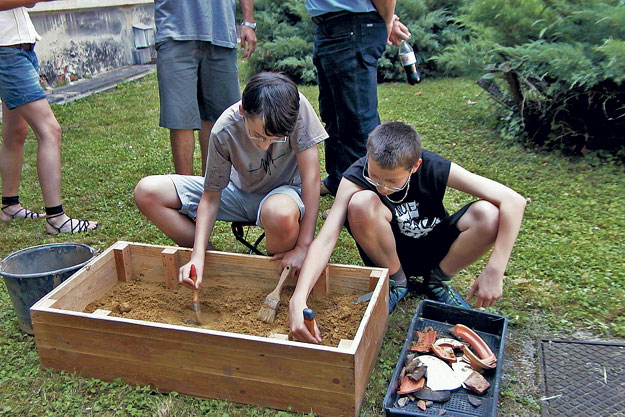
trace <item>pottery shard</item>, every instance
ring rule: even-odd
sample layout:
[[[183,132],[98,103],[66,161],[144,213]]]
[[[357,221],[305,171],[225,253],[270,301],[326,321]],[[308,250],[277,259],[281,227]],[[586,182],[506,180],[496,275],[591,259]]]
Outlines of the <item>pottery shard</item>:
[[[417,405],[422,411],[426,411],[426,402],[423,400],[419,400],[417,403]]]
[[[424,387],[425,383],[425,378],[422,378],[417,381],[415,381],[410,378],[406,376],[401,381],[400,389],[396,392],[399,394],[407,394],[415,392],[420,390]]]
[[[411,400],[407,397],[402,397],[397,400],[399,407],[403,407]]]
[[[430,328],[426,328],[424,332],[417,331],[416,333],[418,337],[418,341],[413,341],[409,349],[414,352],[424,353],[428,353],[432,345],[437,339],[437,332]]]
[[[433,344],[431,347],[432,350],[437,357],[449,363],[455,363],[457,359],[455,355],[452,347],[444,346],[438,346]]]
[[[482,375],[475,371],[474,370],[464,382],[464,385],[470,390],[480,395],[482,395],[490,386],[490,384]]]
[[[476,408],[480,406],[483,402],[482,399],[479,398],[474,396],[469,395],[468,397],[467,395],[467,400],[472,406]]]
[[[413,371],[412,373],[407,373],[406,376],[414,381],[418,381],[420,379],[425,376],[427,368],[425,366],[421,366]]]

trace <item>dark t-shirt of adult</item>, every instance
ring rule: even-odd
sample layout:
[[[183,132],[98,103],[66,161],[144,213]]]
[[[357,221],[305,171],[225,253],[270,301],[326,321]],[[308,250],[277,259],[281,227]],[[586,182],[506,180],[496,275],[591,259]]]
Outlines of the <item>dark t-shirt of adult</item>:
[[[412,174],[407,188],[387,196],[379,194],[375,187],[364,179],[363,170],[367,160],[366,156],[353,163],[343,174],[344,178],[364,189],[374,191],[392,214],[391,226],[396,240],[396,248],[404,271],[410,275],[421,275],[440,261],[458,235],[456,225],[449,225],[450,218],[443,204],[443,199],[447,185],[451,165],[450,161],[433,152],[422,150],[422,163],[418,170]],[[370,260],[363,256],[366,265],[374,265]],[[365,252],[359,247],[362,256]]]

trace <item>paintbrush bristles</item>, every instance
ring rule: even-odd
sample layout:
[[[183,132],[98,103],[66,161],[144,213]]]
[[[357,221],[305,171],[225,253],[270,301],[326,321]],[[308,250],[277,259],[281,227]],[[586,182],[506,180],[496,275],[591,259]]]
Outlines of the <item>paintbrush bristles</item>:
[[[290,266],[286,266],[283,270],[278,283],[274,290],[269,294],[267,295],[261,308],[257,316],[264,322],[269,323],[273,323],[275,320],[278,306],[280,302],[280,292],[283,285],[288,275],[290,270]]]

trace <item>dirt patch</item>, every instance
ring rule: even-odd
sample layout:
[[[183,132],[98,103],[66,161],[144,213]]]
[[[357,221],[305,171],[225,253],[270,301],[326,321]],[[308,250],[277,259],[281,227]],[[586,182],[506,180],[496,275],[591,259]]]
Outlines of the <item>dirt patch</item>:
[[[266,337],[273,333],[288,334],[288,303],[294,289],[292,286],[283,288],[275,321],[270,324],[262,322],[257,315],[269,290],[250,288],[234,288],[222,286],[204,287],[200,289],[201,316],[202,322],[200,326],[189,323],[197,318],[192,308],[192,291],[184,286],[175,291],[169,290],[161,283],[149,283],[141,281],[133,281],[126,283],[119,283],[107,292],[101,299],[86,306],[85,312],[91,313],[98,309],[111,310],[111,316],[230,332],[242,334]],[[363,316],[367,303],[354,303],[356,295],[331,294],[327,297],[310,296],[308,304],[315,312],[315,316],[323,338],[323,344],[329,346],[338,346],[340,339],[353,339]]]

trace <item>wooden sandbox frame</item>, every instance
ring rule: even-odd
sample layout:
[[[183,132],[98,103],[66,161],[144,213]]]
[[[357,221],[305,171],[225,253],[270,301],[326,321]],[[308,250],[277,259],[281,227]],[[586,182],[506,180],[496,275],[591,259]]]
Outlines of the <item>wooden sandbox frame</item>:
[[[99,310],[89,314],[82,312],[88,304],[99,299],[119,281],[140,280],[150,282],[165,282],[168,288],[177,289],[177,268],[190,260],[191,250],[177,247],[151,245],[119,241],[30,308],[37,350],[43,366],[109,381],[119,378],[130,384],[151,385],[163,392],[173,391],[199,397],[221,399],[279,409],[329,416],[353,416],[357,415],[387,327],[388,309],[388,269],[329,264],[315,286],[314,293],[323,296],[330,292],[354,294],[355,298],[370,291],[374,291],[353,340],[344,340],[336,347],[321,346],[286,340],[286,335],[263,337],[107,316],[109,311]],[[203,285],[247,286],[272,290],[277,283],[276,265],[268,257],[212,251],[207,251]]]

